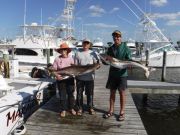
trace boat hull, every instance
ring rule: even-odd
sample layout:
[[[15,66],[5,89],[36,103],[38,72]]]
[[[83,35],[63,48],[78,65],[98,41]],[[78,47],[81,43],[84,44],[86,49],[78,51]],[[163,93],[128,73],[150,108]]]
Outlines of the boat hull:
[[[172,51],[171,52],[167,52],[166,66],[169,67],[180,67],[180,60],[179,62],[180,58],[180,52]],[[159,52],[161,53],[151,54],[150,57],[149,62],[149,66],[156,67],[162,67],[163,63],[163,52]]]
[[[17,127],[21,126],[28,117],[38,108],[44,103],[45,103],[48,96],[48,91],[47,87],[49,83],[50,82],[29,81],[31,82],[27,81],[17,80],[19,81],[13,80],[8,80],[8,84],[16,84],[14,89],[10,92],[5,95],[4,97],[0,98],[0,121],[1,125],[0,127],[1,135],[7,135],[13,133],[13,132]],[[27,85],[28,83],[28,87]],[[25,86],[26,84],[26,88]]]

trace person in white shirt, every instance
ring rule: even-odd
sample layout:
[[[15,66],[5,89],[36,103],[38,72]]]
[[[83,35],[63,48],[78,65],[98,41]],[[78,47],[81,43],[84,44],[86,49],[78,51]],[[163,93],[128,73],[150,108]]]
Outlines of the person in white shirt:
[[[78,115],[82,115],[83,109],[83,93],[85,90],[85,93],[87,97],[87,103],[89,114],[94,115],[95,113],[94,109],[93,108],[93,103],[94,85],[94,79],[95,75],[94,72],[90,72],[92,73],[86,73],[88,74],[81,75],[77,77],[77,97],[76,101],[78,109],[77,114]],[[97,55],[94,51],[90,50],[90,48],[92,44],[89,39],[84,39],[82,43],[83,49],[82,51],[77,52],[77,54],[75,56],[75,64],[80,65],[84,65],[93,64],[99,62],[98,56]]]

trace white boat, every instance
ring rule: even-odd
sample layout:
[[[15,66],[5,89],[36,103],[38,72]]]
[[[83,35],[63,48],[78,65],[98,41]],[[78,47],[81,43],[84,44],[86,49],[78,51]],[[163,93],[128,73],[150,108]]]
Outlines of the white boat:
[[[163,52],[166,51],[167,53],[166,66],[169,67],[180,67],[180,60],[179,62],[180,56],[180,52],[177,51],[174,46],[164,35],[158,27],[157,27],[155,22],[151,20],[146,14],[142,20],[143,26],[144,24],[143,34],[145,37],[143,41],[142,42],[143,46],[141,51],[142,51],[141,55],[142,53],[141,59],[144,60],[146,59],[145,52],[147,50],[149,50],[149,66],[156,67],[162,67],[163,59]]]
[[[0,44],[0,121],[1,125],[0,127],[1,135],[19,135],[25,133],[25,129],[26,129],[23,125],[23,124],[28,117],[40,106],[44,103],[50,98],[49,93],[48,87],[52,80],[48,79],[39,79],[27,78],[25,79],[19,78],[19,68],[18,60],[14,58],[14,51],[15,45],[9,44]],[[10,79],[4,78],[3,78],[8,72]],[[12,51],[11,55],[8,54],[8,50]],[[8,66],[10,71],[8,71]]]
[[[55,25],[44,25],[42,24],[42,20],[41,18],[41,23],[40,25],[35,22],[28,25],[26,23],[26,0],[25,0],[24,17],[24,24],[25,25],[21,26],[22,30],[22,34],[12,41],[12,44],[16,45],[15,50],[15,58],[19,59],[20,67],[23,63],[23,66],[26,65],[36,66],[45,65],[49,63],[53,63],[54,59],[59,55],[55,50],[55,49],[59,48],[60,44],[64,42],[68,42],[68,43],[73,50],[74,50],[75,46],[72,45],[71,41],[72,33],[73,29],[72,24],[74,18],[73,17],[74,3],[75,5],[76,0],[65,0],[65,10],[64,8],[63,13],[61,16],[63,21],[64,19],[65,23],[66,24],[61,24],[60,28],[58,23],[56,27],[55,24],[56,22],[52,23]]]
[[[177,51],[176,51],[174,47],[169,40],[161,31],[157,26],[156,24],[150,17],[151,14],[146,14],[138,5],[135,1],[131,1],[132,3],[141,14],[141,16],[140,16],[136,13],[138,12],[134,10],[129,6],[128,5],[126,1],[121,1],[135,16],[138,20],[140,20],[139,26],[143,26],[143,29],[139,28],[140,32],[139,31],[137,32],[142,34],[140,35],[139,35],[139,39],[136,39],[136,41],[143,43],[143,47],[141,50],[142,52],[140,53],[141,57],[141,58],[139,59],[144,61],[146,59],[145,55],[145,51],[148,50],[149,50],[149,66],[158,67],[162,67],[163,51],[167,51],[167,63],[166,61],[167,67],[180,67],[180,53]],[[137,61],[139,58],[134,57]],[[136,34],[136,38],[137,36],[138,34]],[[143,18],[142,16],[143,14]]]
[[[147,43],[144,43],[148,45],[143,45],[147,48],[144,50],[150,50],[149,53],[149,66],[156,67],[162,67],[163,59],[163,52],[165,51],[167,52],[166,65],[168,67],[180,67],[180,60],[179,62],[180,56],[180,52],[177,51],[172,44],[168,43],[156,42],[145,42]],[[146,58],[145,53],[142,53],[142,57],[141,59],[145,60]]]
[[[129,48],[130,48],[132,55],[135,55],[136,53],[136,42],[134,40],[130,39],[126,42],[126,43]]]
[[[38,25],[37,23],[33,23],[30,25],[26,25],[22,26],[23,30],[25,29],[25,34],[21,34],[23,35],[16,38],[16,39],[12,41],[12,44],[16,45],[15,50],[15,58],[17,58],[18,59],[20,64],[23,63],[27,64],[28,63],[32,65],[35,64],[47,64],[48,61],[47,56],[47,51],[49,48],[50,54],[49,59],[49,63],[52,63],[57,55],[56,51],[54,51],[55,49],[59,47],[59,45],[62,41],[62,38],[59,37],[60,33],[62,30],[61,28],[53,27],[55,26],[43,25]]]
[[[92,50],[93,50],[99,53],[105,53],[105,48],[104,44],[100,38],[98,38],[94,40],[92,44],[94,44],[92,46]]]
[[[42,81],[31,80],[11,79],[4,79],[1,74],[0,77],[0,121],[1,125],[0,127],[1,135],[21,134],[25,133],[25,127],[20,131],[18,128],[22,126],[27,118],[41,105],[47,101],[48,97],[48,91],[47,87],[49,83],[50,82]]]

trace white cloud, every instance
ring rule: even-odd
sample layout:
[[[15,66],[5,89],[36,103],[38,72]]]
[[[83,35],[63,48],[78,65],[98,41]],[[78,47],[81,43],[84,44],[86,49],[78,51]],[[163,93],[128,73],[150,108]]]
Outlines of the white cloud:
[[[119,10],[119,8],[118,7],[114,7],[110,12],[111,13],[113,13]]]
[[[167,22],[166,25],[173,26],[180,26],[180,20],[171,20]]]
[[[104,10],[104,9],[97,5],[91,5],[89,8],[89,10],[92,12],[90,13],[92,17],[100,17],[105,13],[107,12]]]
[[[95,12],[91,12],[90,15],[91,13],[91,17],[101,17],[102,15],[102,14]]]
[[[178,19],[176,18],[180,17],[180,12],[176,12],[178,13],[155,13],[149,16],[154,19],[160,19],[158,18],[166,20]]]
[[[87,26],[91,26],[103,28],[117,28],[119,26],[115,25],[110,25],[102,23],[93,23],[89,24],[84,24]]]
[[[158,7],[163,6],[167,4],[167,0],[152,0],[149,2],[153,5]]]
[[[166,20],[165,24],[169,26],[180,26],[180,12],[176,12],[178,13],[156,13],[149,15],[150,17],[151,18],[155,20],[156,19],[161,19]]]

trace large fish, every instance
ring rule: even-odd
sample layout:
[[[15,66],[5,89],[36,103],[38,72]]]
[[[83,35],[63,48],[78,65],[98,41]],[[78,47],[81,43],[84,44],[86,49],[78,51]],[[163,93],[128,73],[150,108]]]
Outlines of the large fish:
[[[107,60],[107,55],[103,54],[99,54],[100,59],[101,57],[102,62],[106,63],[107,64],[117,68],[122,69],[129,67],[129,66],[138,67],[142,68],[145,72],[145,77],[148,78],[150,74],[150,71],[152,71],[152,69],[147,67],[136,61],[132,60],[120,60],[112,57],[112,60]]]
[[[53,70],[54,73],[55,72],[62,75],[69,76],[76,76],[81,75],[92,72],[93,71],[94,71],[100,67],[100,64],[98,63],[94,63],[96,64],[84,65],[74,65],[60,69],[61,70]],[[50,70],[52,71],[51,69]]]

